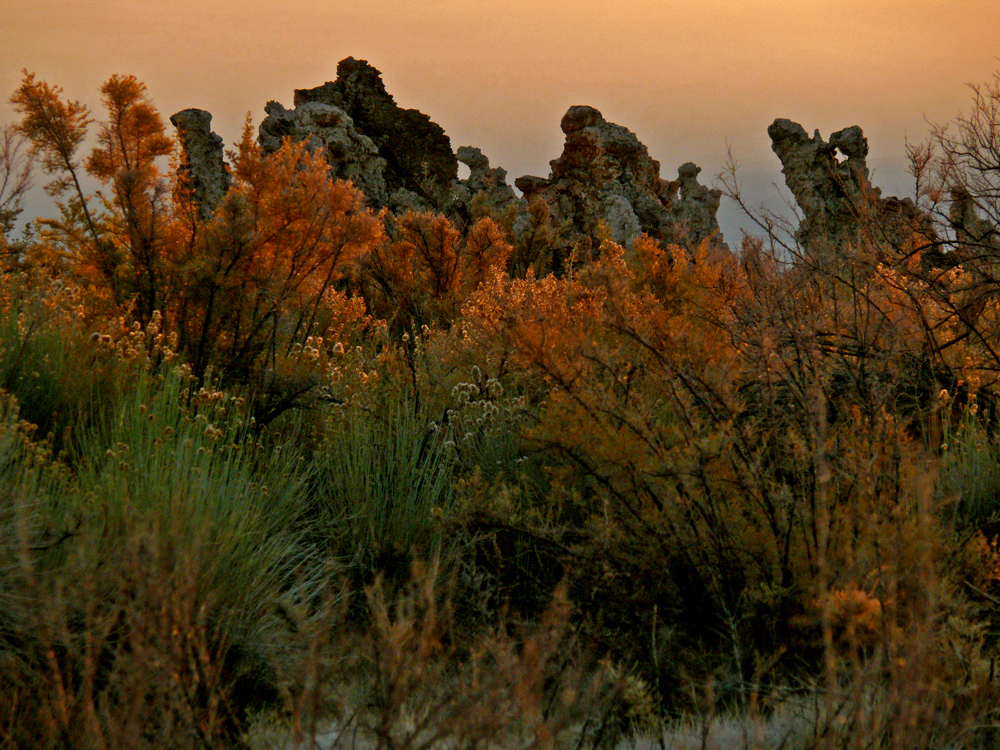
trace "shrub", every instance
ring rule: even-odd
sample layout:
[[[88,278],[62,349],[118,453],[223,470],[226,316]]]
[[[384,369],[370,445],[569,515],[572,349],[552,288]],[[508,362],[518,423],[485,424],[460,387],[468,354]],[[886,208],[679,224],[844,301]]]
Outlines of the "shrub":
[[[1,657],[11,664],[0,690],[10,697],[1,710],[6,740],[16,746],[53,747],[138,746],[155,741],[171,747],[227,743],[238,738],[253,702],[277,698],[274,684],[278,603],[309,600],[323,572],[297,530],[309,472],[296,453],[253,438],[237,400],[219,391],[200,389],[190,395],[191,378],[173,369],[160,380],[147,373],[90,434],[79,435],[72,475],[50,460],[24,477],[5,501],[6,514],[21,531],[18,542],[6,550],[4,587],[0,592],[12,623],[0,639]]]
[[[316,471],[313,494],[317,533],[333,545],[333,550],[344,558],[350,568],[368,573],[381,568],[387,573],[406,573],[410,560],[434,554],[438,542],[434,513],[451,505],[454,456],[446,444],[445,430],[438,428],[416,409],[414,398],[404,389],[376,388],[373,397],[362,397],[343,405],[330,408],[325,415],[321,442],[311,459]]]

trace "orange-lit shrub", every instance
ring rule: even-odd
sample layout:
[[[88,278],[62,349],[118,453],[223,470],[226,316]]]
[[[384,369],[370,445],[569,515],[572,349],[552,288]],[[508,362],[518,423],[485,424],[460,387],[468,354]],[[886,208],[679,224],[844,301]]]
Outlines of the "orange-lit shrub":
[[[496,269],[504,268],[511,249],[497,225],[489,217],[478,220],[463,237],[445,216],[412,211],[396,219],[392,238],[375,247],[364,262],[364,290],[373,313],[388,322],[394,331],[418,331],[425,325],[446,325],[455,318],[464,299]]]
[[[182,292],[166,316],[180,333],[180,344],[200,376],[212,364],[226,376],[242,380],[278,366],[278,360],[289,356],[296,344],[302,345],[308,337],[325,339],[330,346],[366,319],[363,305],[343,293],[362,256],[380,239],[380,221],[364,208],[362,195],[348,183],[333,180],[321,156],[308,153],[304,144],[285,143],[279,151],[266,158],[247,129],[233,160],[234,184],[212,221],[204,226],[197,222],[181,226],[175,239],[171,284]]]

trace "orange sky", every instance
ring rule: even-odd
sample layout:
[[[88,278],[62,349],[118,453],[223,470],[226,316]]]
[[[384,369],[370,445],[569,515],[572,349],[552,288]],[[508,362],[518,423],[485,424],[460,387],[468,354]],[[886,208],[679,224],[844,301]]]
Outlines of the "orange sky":
[[[969,103],[968,83],[986,81],[1000,66],[1000,1],[988,0],[615,0],[587,3],[582,0],[237,0],[2,0],[4,24],[0,28],[0,122],[14,119],[6,97],[16,88],[23,67],[98,109],[97,87],[112,73],[133,73],[143,80],[164,117],[189,106],[212,111],[215,129],[232,145],[248,110],[258,124],[270,98],[291,107],[292,89],[316,86],[335,77],[336,62],[347,55],[367,59],[383,72],[383,81],[401,106],[418,108],[444,127],[454,146],[475,145],[511,175],[548,174],[548,162],[561,152],[560,117],[571,104],[589,104],[636,133],[662,165],[662,176],[673,177],[679,164],[692,160],[704,168],[703,181],[710,182],[724,165],[727,143],[744,166],[743,177],[754,198],[778,203],[768,185],[781,179],[779,163],[770,151],[766,128],[775,117],[788,117],[824,134],[857,123],[870,140],[874,181],[889,193],[906,194],[904,139],[921,140],[927,132],[926,120],[947,121]],[[726,204],[719,213],[732,244],[738,218]]]

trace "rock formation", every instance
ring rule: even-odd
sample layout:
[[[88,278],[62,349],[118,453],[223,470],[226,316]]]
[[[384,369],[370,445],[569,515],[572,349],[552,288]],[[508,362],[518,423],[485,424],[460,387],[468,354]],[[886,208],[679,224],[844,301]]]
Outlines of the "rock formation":
[[[974,248],[974,252],[982,252],[983,247],[994,251],[1000,249],[1000,229],[988,220],[981,217],[977,208],[976,202],[967,189],[960,186],[953,186],[950,192],[951,203],[949,214],[949,218],[959,245]]]
[[[566,138],[562,155],[552,162],[549,178],[525,176],[515,182],[525,196],[518,199],[503,168],[493,168],[480,149],[465,145],[455,154],[443,129],[417,110],[400,108],[386,90],[378,70],[365,61],[348,58],[338,63],[336,80],[311,89],[295,90],[293,110],[269,101],[257,140],[266,154],[275,152],[286,136],[325,156],[334,177],[349,180],[364,192],[371,207],[401,213],[411,208],[442,212],[460,224],[484,213],[500,216],[516,214],[514,234],[535,233],[527,202],[541,199],[547,206],[545,224],[551,229],[553,257],[557,268],[564,253],[575,246],[584,260],[605,235],[626,247],[642,232],[658,240],[695,245],[712,236],[714,245],[724,248],[716,218],[721,192],[701,185],[697,179],[699,167],[683,164],[675,181],[660,179],[659,164],[630,130],[604,120],[599,110],[583,106],[571,107],[560,123]],[[210,131],[211,114],[197,110],[186,110],[172,117],[188,161],[195,198],[207,217],[228,189],[229,177],[224,164],[221,139]],[[458,179],[458,161],[470,167],[467,179]]]
[[[480,149],[469,146],[463,146],[458,149],[457,160],[470,168],[470,174],[466,179],[453,181],[451,191],[444,209],[446,213],[453,215],[462,220],[469,220],[469,207],[473,200],[479,198],[484,204],[481,208],[500,216],[512,205],[521,203],[506,179],[507,173],[502,167],[491,168],[488,159]]]
[[[721,197],[721,190],[703,186],[697,181],[697,176],[702,170],[693,163],[689,162],[679,166],[677,181],[666,184],[675,225],[681,227],[689,242],[696,243],[720,231],[716,217]],[[718,245],[724,246],[720,233]]]
[[[385,161],[384,180],[391,204],[393,194],[404,190],[431,206],[440,204],[458,174],[458,163],[448,137],[441,127],[417,110],[400,108],[385,88],[379,71],[365,61],[348,57],[337,65],[337,80],[312,89],[295,90],[294,98],[296,108],[313,101],[338,108],[351,118],[354,128],[372,141]],[[400,203],[413,202],[405,193],[400,196]]]
[[[909,199],[882,198],[880,190],[871,185],[866,161],[869,149],[861,127],[853,126],[831,134],[829,142],[824,141],[817,130],[811,139],[802,126],[787,119],[776,119],[768,129],[773,150],[781,161],[786,183],[803,214],[797,233],[798,242],[809,251],[816,252],[867,242],[888,243],[900,247],[912,242],[915,233],[930,238],[934,235],[929,220]]]
[[[692,164],[682,165],[677,182],[660,179],[659,163],[649,156],[647,148],[627,128],[605,121],[599,110],[586,106],[573,106],[567,112],[560,123],[566,138],[562,155],[551,163],[550,178],[527,176],[514,181],[527,202],[541,198],[549,205],[554,221],[571,227],[563,240],[568,244],[587,245],[594,248],[604,226],[616,243],[627,245],[643,231],[659,241],[680,242],[692,246],[715,234],[720,247],[722,243],[716,216],[722,191],[701,186],[697,181],[698,168]]]
[[[223,139],[211,130],[212,115],[204,110],[186,109],[171,116],[170,121],[177,129],[178,138],[184,157],[182,169],[187,175],[187,183],[202,220],[209,219],[230,188],[231,177],[224,159]]]
[[[470,203],[475,199],[485,202],[480,208],[500,215],[519,202],[502,168],[491,168],[488,160],[477,147],[462,146],[455,155],[443,130],[420,111],[400,109],[385,89],[379,72],[366,62],[347,58],[338,65],[338,79],[313,89],[296,90],[292,111],[273,101],[266,105],[267,118],[260,124],[258,141],[267,154],[278,150],[284,137],[307,142],[307,149],[322,151],[335,177],[352,181],[366,196],[372,209],[388,208],[396,214],[412,209],[444,212],[459,223],[471,219]],[[469,165],[471,175],[463,180],[458,179],[458,161]]]
[[[385,179],[386,163],[373,141],[356,129],[352,120],[343,110],[331,105],[313,101],[302,104],[289,111],[279,103],[271,101],[265,107],[267,116],[260,125],[258,141],[265,153],[273,153],[279,149],[285,136],[295,141],[306,141],[308,150],[321,152],[330,166],[333,177],[350,181],[366,195],[370,204],[375,207],[387,206],[389,195]]]

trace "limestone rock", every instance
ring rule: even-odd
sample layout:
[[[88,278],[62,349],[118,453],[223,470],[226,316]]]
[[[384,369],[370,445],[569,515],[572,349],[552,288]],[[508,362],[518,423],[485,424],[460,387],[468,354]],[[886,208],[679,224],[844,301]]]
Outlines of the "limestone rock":
[[[674,221],[686,235],[687,243],[692,246],[719,230],[716,216],[720,205],[721,193],[720,189],[711,189],[700,184],[696,178],[702,169],[689,161],[679,167],[677,181],[666,186],[672,208]]]
[[[959,186],[953,186],[950,192],[951,201],[949,217],[959,244],[974,248],[974,252],[982,252],[982,248],[988,248],[994,251],[1000,249],[1000,230],[989,221],[981,217],[977,208],[975,201],[967,190]]]
[[[619,244],[628,244],[636,237],[642,233],[642,226],[632,206],[624,195],[609,193],[605,198],[604,207],[604,221],[611,233],[611,237]]]
[[[387,207],[395,214],[400,215],[404,214],[412,210],[419,212],[436,211],[437,207],[425,194],[420,193],[404,188],[399,188],[390,195]]]
[[[366,61],[348,57],[338,64],[336,81],[328,82],[317,88],[296,90],[294,100],[296,108],[314,101],[338,108],[350,117],[356,130],[371,140],[386,163],[384,174],[386,188],[390,196],[396,191],[405,190],[418,196],[428,205],[439,205],[457,177],[458,164],[449,139],[441,127],[417,110],[400,108],[385,88],[379,71]]]
[[[227,193],[231,184],[231,176],[224,160],[223,139],[211,130],[212,115],[206,111],[197,109],[185,109],[170,116],[170,122],[175,126],[184,159],[182,170],[186,173],[188,185],[203,221],[210,218]]]
[[[606,121],[598,110],[587,106],[574,106],[562,117],[561,126],[566,138],[562,155],[551,163],[551,176],[547,179],[530,176],[518,178],[515,183],[527,202],[540,197],[548,204],[555,222],[571,228],[564,236],[565,244],[595,248],[604,226],[615,242],[627,246],[642,232],[660,241],[682,241],[692,246],[715,234],[722,246],[716,215],[722,191],[701,186],[697,181],[698,168],[690,164],[683,165],[677,182],[660,180],[660,163],[650,157],[647,149],[629,129]]]
[[[553,180],[540,177],[527,175],[520,177],[515,180],[516,187],[526,195],[532,195],[543,192],[553,184]]]
[[[909,199],[882,198],[880,190],[871,185],[867,163],[868,143],[860,127],[853,126],[832,134],[826,143],[817,130],[811,139],[802,126],[787,119],[776,119],[768,129],[773,150],[780,160],[786,183],[803,214],[796,237],[803,247],[812,252],[841,249],[847,246],[867,242],[886,242],[901,247],[912,242],[915,234],[931,238],[933,233],[929,220]]]
[[[467,178],[453,181],[451,193],[444,208],[446,213],[464,221],[470,218],[470,205],[475,199],[483,202],[480,211],[484,209],[496,215],[501,215],[507,211],[511,205],[521,205],[520,201],[506,180],[507,176],[506,170],[500,167],[491,168],[488,159],[480,149],[469,146],[463,146],[458,149],[457,160],[469,167],[470,173]]]
[[[273,153],[279,149],[284,138],[288,137],[295,141],[306,141],[308,150],[321,152],[329,164],[333,177],[350,181],[365,194],[371,204],[377,208],[387,205],[389,198],[385,177],[386,164],[372,140],[358,131],[350,117],[341,108],[315,101],[307,102],[290,111],[273,100],[265,106],[267,116],[260,125],[258,141],[265,153]]]
[[[443,212],[459,223],[469,220],[472,200],[485,200],[485,208],[500,214],[518,200],[501,168],[491,168],[488,159],[475,147],[462,147],[457,155],[451,152],[450,141],[441,128],[419,111],[400,109],[385,88],[379,72],[365,61],[348,58],[339,63],[337,80],[313,89],[296,90],[293,111],[273,101],[266,106],[267,118],[262,122],[258,139],[266,153],[278,149],[284,136],[309,143],[309,148],[322,150],[336,177],[350,180],[365,193],[372,208],[387,208],[398,215],[410,210]],[[470,165],[470,177],[458,180],[458,160]]]

